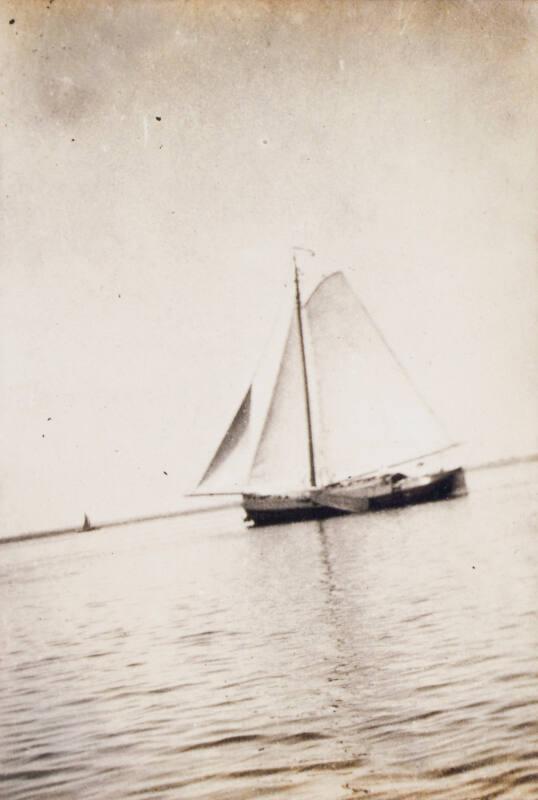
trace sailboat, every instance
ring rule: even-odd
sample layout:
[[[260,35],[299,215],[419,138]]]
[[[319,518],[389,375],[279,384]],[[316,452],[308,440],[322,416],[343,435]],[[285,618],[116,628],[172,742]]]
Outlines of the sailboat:
[[[80,529],[82,531],[80,532],[85,532],[93,530],[93,527],[87,514],[85,512],[84,516],[83,523]]]
[[[458,496],[466,493],[464,469],[453,459],[455,445],[413,384],[411,378],[341,271],[324,278],[303,302],[297,265],[294,257],[294,291],[283,344],[267,365],[264,358],[192,496],[241,495],[247,523],[263,525],[368,511]]]

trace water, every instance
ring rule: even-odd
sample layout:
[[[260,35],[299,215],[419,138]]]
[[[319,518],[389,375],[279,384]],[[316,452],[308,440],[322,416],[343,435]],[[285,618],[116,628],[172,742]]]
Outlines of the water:
[[[538,522],[537,465],[471,474],[474,491],[467,498],[369,515],[246,531],[234,511],[0,547],[1,656],[0,705],[0,796],[5,800],[160,798],[301,798],[452,799],[538,797]]]

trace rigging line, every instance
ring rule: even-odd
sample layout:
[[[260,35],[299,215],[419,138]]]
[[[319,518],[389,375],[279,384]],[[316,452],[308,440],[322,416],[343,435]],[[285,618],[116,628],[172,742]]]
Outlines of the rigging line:
[[[264,340],[264,344],[258,353],[252,373],[252,376],[249,385],[252,386],[263,361],[267,354],[271,341],[273,340],[274,334],[284,317],[284,313],[281,311],[275,314],[268,333]],[[290,314],[286,309],[286,320]],[[286,284],[284,284],[284,285],[286,289]],[[284,342],[284,348],[285,346],[285,340]]]
[[[273,334],[284,318],[284,314],[281,310],[280,314],[277,312],[270,327],[268,335],[264,338],[264,344],[258,354],[252,374],[252,377],[249,386],[253,385],[257,373],[267,353],[270,344],[273,339]],[[301,250],[309,253],[313,256],[315,255],[314,251],[304,247],[294,246],[291,250]],[[287,337],[285,337],[282,352],[283,353],[286,345]],[[287,320],[290,316],[289,312],[285,308],[286,314],[285,314]],[[287,289],[287,280],[284,284],[284,288]],[[287,303],[283,303],[284,307]]]

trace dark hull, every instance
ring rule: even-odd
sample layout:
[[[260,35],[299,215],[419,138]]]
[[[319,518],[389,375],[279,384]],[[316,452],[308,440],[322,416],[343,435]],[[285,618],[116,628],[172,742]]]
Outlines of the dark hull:
[[[395,490],[389,495],[369,499],[369,503],[368,510],[381,510],[387,508],[401,507],[408,505],[447,499],[453,496],[460,496],[462,493],[460,484],[462,479],[460,471],[457,471],[440,478],[428,485],[402,491]]]
[[[256,510],[250,509],[246,510],[245,522],[251,522],[253,526],[265,526],[311,520],[321,519],[325,519],[329,517],[338,516],[349,513],[338,509],[314,505],[309,507],[279,510]]]
[[[432,477],[430,483],[404,489],[394,486],[390,492],[367,497],[361,496],[352,499],[352,507],[342,507],[323,505],[321,501],[317,503],[305,499],[294,507],[268,508],[252,508],[250,504],[245,504],[246,515],[245,520],[257,526],[262,526],[325,518],[352,513],[361,513],[436,501],[461,496],[467,493],[463,469],[459,468],[445,473],[440,473]],[[349,503],[349,498],[345,501]]]

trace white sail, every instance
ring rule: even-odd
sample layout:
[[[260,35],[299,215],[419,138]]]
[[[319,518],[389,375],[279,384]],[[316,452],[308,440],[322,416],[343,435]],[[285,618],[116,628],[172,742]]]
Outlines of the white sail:
[[[248,484],[249,491],[265,493],[297,490],[309,486],[308,432],[307,427],[299,334],[297,316],[293,312],[285,346],[278,373],[251,469]]]
[[[252,387],[250,386],[202,478],[199,483],[196,492],[198,494],[205,494],[241,491],[249,467],[251,455],[251,405]]]
[[[290,317],[293,312],[289,303],[284,303],[273,330],[273,334],[255,372],[253,379],[236,413],[196,489],[194,495],[237,493],[243,492],[249,484],[249,474],[257,452],[257,447],[264,431],[268,430],[270,410],[273,406],[277,380],[289,358]],[[258,478],[262,482],[274,484],[274,480],[265,474],[261,462],[265,457],[265,447],[260,451],[256,467]]]
[[[335,273],[321,283],[305,305],[314,367],[311,372],[315,381],[319,418],[317,451],[323,454],[323,474],[333,480],[365,473],[418,458],[422,455],[449,446],[448,440],[430,411],[417,395],[409,380],[342,274]]]

